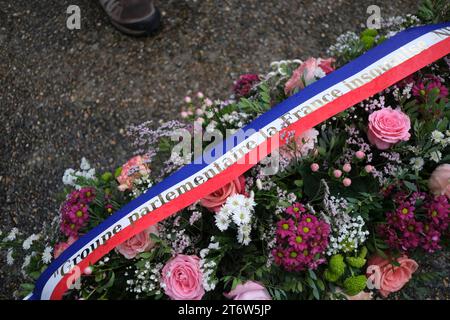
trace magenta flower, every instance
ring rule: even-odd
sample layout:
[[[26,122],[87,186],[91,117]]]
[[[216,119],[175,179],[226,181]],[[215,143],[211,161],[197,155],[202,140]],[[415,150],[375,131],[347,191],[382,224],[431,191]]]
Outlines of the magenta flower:
[[[291,207],[287,208],[285,212],[289,217],[281,220],[277,223],[277,246],[272,252],[276,264],[281,266],[288,271],[301,271],[309,268],[314,269],[326,261],[322,257],[328,245],[328,237],[330,233],[330,226],[326,223],[307,211],[303,205],[299,203],[295,203]]]
[[[433,89],[437,88],[438,92],[438,99],[446,99],[448,95],[448,90],[442,82],[440,78],[434,75],[426,75],[423,79],[416,81],[412,89],[412,94],[420,100],[425,101],[428,96]]]

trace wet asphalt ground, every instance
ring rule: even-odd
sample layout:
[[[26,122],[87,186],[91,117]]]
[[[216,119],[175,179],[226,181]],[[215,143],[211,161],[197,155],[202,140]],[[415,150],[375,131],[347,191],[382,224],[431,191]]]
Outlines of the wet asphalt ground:
[[[300,1],[292,0],[274,1],[266,0],[169,0],[156,2],[163,13],[164,26],[154,37],[132,38],[123,35],[112,27],[96,0],[43,0],[39,1],[17,0],[12,1],[0,0],[0,230],[6,231],[15,226],[25,232],[37,232],[57,214],[58,203],[55,199],[62,186],[62,174],[67,167],[78,167],[81,157],[85,157],[99,170],[115,168],[123,163],[131,153],[130,141],[123,134],[127,126],[148,120],[173,119],[177,117],[183,97],[191,92],[201,91],[211,98],[226,98],[231,88],[233,80],[244,72],[266,72],[271,61],[289,58],[306,58],[311,55],[323,56],[326,49],[344,31],[357,29],[367,18],[366,9],[374,0],[353,1],[343,0]],[[20,269],[5,268],[3,255],[0,260],[0,297],[10,298],[20,282]],[[419,1],[410,0],[390,1],[376,1],[384,17],[415,12]],[[81,7],[81,30],[67,30],[66,25],[66,9],[71,3]]]

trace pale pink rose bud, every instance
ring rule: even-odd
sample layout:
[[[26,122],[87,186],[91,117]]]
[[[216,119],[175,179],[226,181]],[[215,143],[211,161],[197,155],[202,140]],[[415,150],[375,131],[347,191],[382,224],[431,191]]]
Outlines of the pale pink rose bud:
[[[189,110],[188,109],[187,113],[190,117],[191,116],[193,115],[193,111]]]
[[[347,164],[344,164],[343,169],[343,171],[348,173],[349,172],[350,172],[352,168],[350,164],[349,163],[345,163]]]
[[[186,111],[182,111],[181,113],[181,117],[183,118],[187,118],[188,117],[188,113]]]
[[[203,99],[204,98],[204,94],[202,92],[198,92],[197,95],[197,96],[199,99]]]
[[[200,116],[203,115],[203,110],[199,108],[197,109],[196,110],[196,115]]]
[[[343,180],[343,184],[345,187],[349,187],[350,186],[352,182],[350,178],[344,178]]]
[[[207,99],[206,98],[205,103],[207,106],[212,106],[213,102],[209,99]]]
[[[84,270],[84,274],[89,275],[91,275],[93,271],[91,267],[86,267]]]
[[[187,96],[184,98],[185,103],[189,103],[188,104],[192,102],[192,101],[191,97]]]
[[[374,169],[372,165],[366,165],[365,168],[365,170],[367,173],[371,173],[373,170]]]
[[[342,171],[338,169],[337,169],[333,171],[333,174],[335,178],[340,178],[342,175]]]
[[[311,171],[316,172],[318,171],[320,167],[319,164],[315,163],[312,163],[310,167]]]
[[[356,158],[361,159],[363,159],[365,157],[365,153],[362,151],[357,151],[355,155],[356,155]]]

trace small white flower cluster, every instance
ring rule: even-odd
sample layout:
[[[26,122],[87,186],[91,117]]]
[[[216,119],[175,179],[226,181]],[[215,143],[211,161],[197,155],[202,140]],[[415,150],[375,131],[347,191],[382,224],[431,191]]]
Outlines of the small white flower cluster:
[[[337,225],[332,228],[332,232],[329,238],[329,245],[327,251],[327,255],[331,256],[340,252],[349,253],[354,251],[366,241],[369,233],[365,228],[365,222],[361,216],[357,216],[350,219],[349,223],[344,223]]]
[[[404,16],[393,16],[386,18],[382,18],[381,21],[381,26],[382,28],[387,30],[388,31],[386,37],[389,38],[393,36],[399,32],[405,29],[405,24],[408,23],[417,26],[421,23],[418,17],[414,15],[408,14]]]
[[[22,246],[24,250],[29,250],[34,241],[38,240],[40,237],[40,235],[32,234],[26,239],[24,241],[22,245]]]
[[[196,210],[192,212],[190,217],[189,220],[189,224],[192,225],[196,222],[200,220],[202,217],[202,213],[199,211]]]
[[[133,185],[132,192],[134,198],[136,198],[147,191],[153,184],[153,182],[151,178],[148,174],[144,174],[138,178],[133,181]]]
[[[275,247],[277,243],[276,231],[277,229],[276,225],[274,221],[270,221],[269,224],[268,228],[264,230],[264,232],[261,237],[262,240],[266,242],[266,248],[267,252],[271,252],[274,247],[275,249]],[[268,268],[272,265],[274,261],[274,257],[271,253],[267,255],[266,267]]]
[[[82,177],[89,180],[94,179],[95,179],[95,169],[91,167],[89,163],[86,158],[83,157],[81,161],[80,168],[80,170],[75,170],[71,168],[65,170],[62,180],[65,186],[66,185],[72,186],[78,189],[82,187],[78,185],[76,183],[77,178]]]
[[[135,270],[134,271],[133,279],[129,279],[126,281],[127,285],[126,291],[136,293],[136,297],[137,299],[141,293],[158,295],[161,294],[161,270],[163,267],[163,263],[151,264],[148,260],[143,266]],[[129,271],[125,272],[125,276],[129,276]],[[126,269],[131,270],[131,266]]]
[[[415,171],[421,171],[424,165],[424,159],[421,157],[414,157],[410,159],[410,163]]]
[[[405,100],[411,98],[411,94],[412,88],[414,84],[413,82],[406,84],[402,90],[397,86],[395,84],[393,87],[392,95],[394,96],[395,100],[399,102],[403,100]]]
[[[217,263],[212,259],[208,259],[208,255],[214,250],[215,251],[220,249],[220,245],[219,242],[214,242],[214,237],[211,237],[211,241],[207,248],[200,250],[200,269],[202,273],[202,285],[206,292],[214,290],[218,282],[218,280],[215,275],[217,270]]]
[[[232,111],[232,112],[228,114],[224,114],[221,118],[221,120],[225,123],[229,124],[231,126],[235,126],[236,128],[240,128],[244,126],[248,121],[246,120],[251,116],[246,113],[236,111]]]
[[[226,202],[215,216],[215,223],[218,229],[222,231],[227,230],[232,222],[238,227],[238,232],[237,236],[238,242],[245,245],[249,244],[251,240],[250,236],[251,230],[251,222],[255,205],[253,192],[249,197],[240,194],[236,194],[229,197]]]
[[[172,250],[172,255],[180,254],[184,252],[192,243],[191,239],[189,235],[185,234],[185,229],[175,230],[174,228],[173,232],[167,233],[166,238],[171,241],[170,242]]]
[[[431,138],[434,144],[439,145],[444,148],[450,145],[450,130],[447,130],[444,135],[441,131],[435,130],[431,133]]]
[[[336,42],[336,43],[328,48],[327,53],[330,56],[339,56],[353,48],[353,44],[359,41],[359,36],[354,32],[349,31],[337,37]]]

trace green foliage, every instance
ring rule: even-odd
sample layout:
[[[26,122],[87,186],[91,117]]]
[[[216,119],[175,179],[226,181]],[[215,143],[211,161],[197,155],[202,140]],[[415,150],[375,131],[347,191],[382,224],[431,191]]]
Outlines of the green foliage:
[[[450,21],[450,2],[447,0],[424,0],[419,7],[417,16],[425,23],[432,24],[430,23],[446,22]]]

